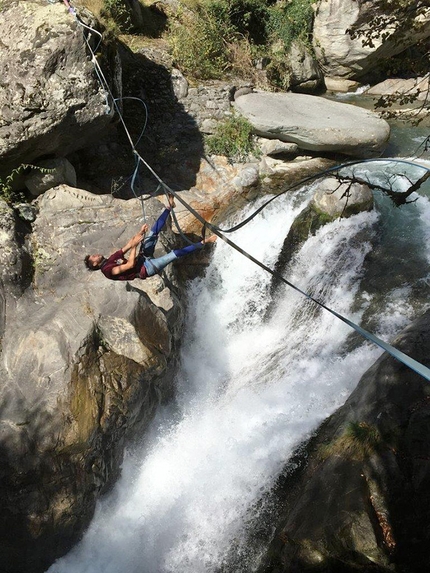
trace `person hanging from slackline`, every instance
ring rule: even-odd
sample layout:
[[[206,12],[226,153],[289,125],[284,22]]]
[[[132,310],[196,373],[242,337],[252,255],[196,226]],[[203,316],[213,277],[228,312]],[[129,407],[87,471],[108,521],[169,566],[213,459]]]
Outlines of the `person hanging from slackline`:
[[[105,277],[112,280],[132,280],[136,278],[145,279],[159,273],[169,264],[178,258],[185,256],[203,248],[205,244],[215,242],[218,236],[212,235],[198,243],[187,246],[181,249],[174,250],[158,258],[153,258],[154,251],[158,240],[158,236],[165,224],[172,209],[175,205],[173,196],[169,194],[169,204],[157,220],[145,238],[145,234],[148,230],[148,225],[144,224],[139,232],[131,238],[123,248],[115,252],[106,259],[102,254],[87,255],[84,260],[86,267],[92,271],[101,270]],[[139,252],[136,251],[139,244],[141,244]],[[124,256],[129,252],[128,259]]]

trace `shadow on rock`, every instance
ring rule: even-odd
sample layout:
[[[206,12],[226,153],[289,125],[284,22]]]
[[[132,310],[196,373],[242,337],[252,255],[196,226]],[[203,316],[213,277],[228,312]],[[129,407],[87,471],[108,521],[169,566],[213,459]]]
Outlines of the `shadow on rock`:
[[[123,44],[119,44],[119,52],[122,64],[124,98],[138,98],[145,103],[132,99],[125,99],[119,102],[125,123],[138,152],[143,158],[166,183],[176,190],[192,187],[196,182],[196,178],[204,152],[203,138],[194,119],[187,113],[183,105],[179,103],[174,91],[171,74],[166,67],[152,61],[142,54],[134,53]],[[111,193],[116,197],[127,199],[135,196],[131,187],[132,176],[135,168],[135,158],[123,125],[117,115],[117,122],[110,126],[105,137],[99,141],[99,145],[85,148],[68,157],[77,170],[78,187],[97,193]],[[141,163],[135,183],[135,190],[138,195],[157,192],[158,182],[146,167]]]

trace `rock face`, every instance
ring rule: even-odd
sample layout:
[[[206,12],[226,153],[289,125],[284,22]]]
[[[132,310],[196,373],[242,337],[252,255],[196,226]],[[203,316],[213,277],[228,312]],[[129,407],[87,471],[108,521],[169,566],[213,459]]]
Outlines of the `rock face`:
[[[419,102],[425,100],[430,89],[430,82],[428,77],[420,77],[422,78],[399,79],[388,79],[368,89],[364,92],[367,95],[377,96],[382,95],[402,94],[403,95],[416,97]]]
[[[257,134],[269,138],[295,143],[302,149],[321,152],[335,152],[358,157],[365,157],[381,153],[388,139],[390,131],[388,124],[372,112],[347,104],[340,103],[309,95],[288,93],[266,93],[260,92],[245,95],[238,98],[235,103],[236,108],[251,122]]]
[[[72,187],[76,187],[76,173],[71,163],[66,158],[55,158],[37,162],[37,166],[42,169],[33,169],[29,176],[25,177],[25,184],[30,193],[35,197],[56,186],[62,184],[68,185]]]
[[[277,262],[275,268],[278,273],[283,274],[290,261],[310,235],[314,235],[321,226],[334,220],[339,217],[349,217],[363,211],[370,211],[373,207],[373,196],[371,190],[366,185],[358,183],[341,183],[335,178],[329,177],[318,182],[318,188],[309,204],[298,216],[293,223],[285,240]],[[272,285],[275,289],[277,285],[276,279]]]
[[[430,36],[429,15],[428,11],[419,18],[420,22],[418,29],[404,31],[400,25],[398,32],[392,33],[393,24],[387,25],[388,38],[375,37],[363,47],[363,38],[359,37],[354,39],[346,31],[356,25],[360,30],[369,28],[368,22],[378,14],[384,15],[380,2],[372,2],[360,0],[320,0],[317,5],[314,22],[313,35],[313,45],[318,60],[324,71],[325,75],[342,77],[359,80],[364,82],[373,77],[380,61],[386,60],[401,52],[421,39]]]
[[[430,433],[429,382],[385,353],[364,375],[344,406],[325,422],[307,448],[307,461],[286,485],[283,496],[285,507],[271,550],[270,564],[261,570],[273,573],[289,573],[325,571],[359,572],[426,571],[429,566],[429,529],[422,525],[428,523],[430,512],[429,479]],[[430,311],[414,322],[394,341],[394,345],[426,366],[430,366]]]
[[[24,254],[20,248],[17,239],[17,224],[16,217],[13,210],[4,201],[0,199],[0,242],[1,246],[0,255],[0,263],[1,267],[0,274],[0,288],[5,289],[15,295],[19,295],[22,291],[22,285],[24,281],[23,258]],[[3,316],[1,322],[5,321]]]
[[[96,77],[93,64],[88,57],[82,29],[62,3],[50,4],[43,0],[28,0],[24,2],[14,2],[3,8],[0,21],[0,36],[2,40],[2,49],[0,55],[0,75],[2,83],[0,94],[0,171],[7,172],[24,162],[29,162],[46,154],[64,155],[88,142],[91,138],[95,139],[112,119],[112,110],[107,110],[105,94]],[[113,56],[106,70],[108,78],[115,76],[115,59]],[[105,69],[110,57],[105,52],[102,57]],[[94,27],[94,22],[88,17],[88,23]]]
[[[283,159],[279,159],[268,156],[262,157],[259,165],[259,169],[261,178],[261,187],[264,192],[269,193],[278,193],[284,191],[288,188],[294,186],[301,185],[305,178],[315,176],[327,169],[334,166],[337,162],[332,159],[319,157],[302,156],[300,155],[290,162]]]
[[[296,41],[293,42],[289,52],[288,59],[291,69],[290,87],[291,91],[301,93],[314,94],[321,93],[324,89],[324,77],[316,59],[312,56],[303,44]]]
[[[323,218],[330,220],[340,217],[349,217],[360,212],[371,210],[373,207],[373,196],[370,188],[366,185],[358,183],[341,183],[335,178],[327,178],[317,183],[317,190],[311,201],[310,206],[316,213],[320,213]]]
[[[217,224],[254,196],[259,187],[259,170],[257,164],[231,164],[226,157],[219,156],[211,157],[211,162],[202,161],[200,169],[197,175],[196,185],[189,190],[181,192],[180,196],[207,221]],[[203,225],[178,201],[175,211],[179,225],[182,231],[199,236]],[[175,232],[177,227],[173,226]]]
[[[171,393],[174,358],[181,332],[183,312],[173,266],[168,267],[165,282],[158,276],[146,281],[122,282],[107,281],[99,272],[87,272],[82,264],[86,252],[109,253],[122,246],[140,226],[141,206],[138,200],[123,201],[107,196],[97,196],[65,186],[59,186],[37,199],[39,212],[27,241],[27,249],[32,259],[32,284],[23,280],[21,248],[16,242],[16,222],[11,210],[2,204],[0,250],[13,264],[13,272],[3,273],[0,295],[1,333],[0,375],[1,379],[0,464],[2,476],[0,491],[0,571],[7,573],[44,571],[55,558],[65,553],[78,538],[91,519],[97,498],[113,481],[118,474],[125,439],[148,423],[161,399]],[[150,222],[162,211],[162,205],[155,199],[146,202],[146,212]],[[159,242],[160,249],[170,235],[168,231]]]

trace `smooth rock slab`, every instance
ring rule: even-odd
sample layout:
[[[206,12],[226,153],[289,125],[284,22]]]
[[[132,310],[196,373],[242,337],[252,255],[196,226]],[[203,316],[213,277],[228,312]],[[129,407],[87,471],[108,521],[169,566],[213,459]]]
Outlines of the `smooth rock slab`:
[[[319,97],[302,94],[286,93],[267,93],[261,92],[244,95],[236,100],[235,105],[239,112],[247,118],[253,126],[256,134],[265,137],[295,143],[302,149],[320,152],[335,152],[358,157],[365,157],[379,155],[386,145],[390,132],[389,124],[372,112],[349,104],[335,102]]]

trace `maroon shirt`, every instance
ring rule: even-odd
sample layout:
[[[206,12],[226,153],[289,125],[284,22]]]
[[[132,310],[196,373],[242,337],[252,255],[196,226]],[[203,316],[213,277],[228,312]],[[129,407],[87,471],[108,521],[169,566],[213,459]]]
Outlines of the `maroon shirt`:
[[[109,257],[102,265],[101,270],[105,277],[111,280],[132,280],[136,278],[144,279],[147,277],[146,270],[144,265],[139,269],[135,267],[127,270],[121,274],[113,275],[112,271],[116,266],[127,263],[127,259],[124,258],[124,254],[122,250],[118,250]]]

